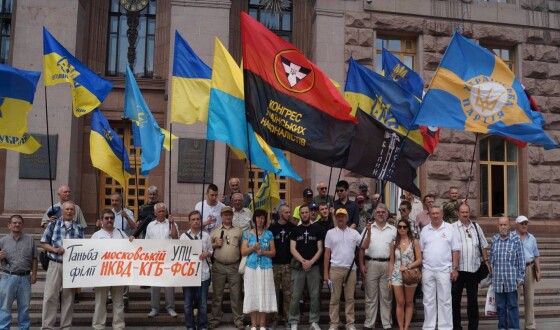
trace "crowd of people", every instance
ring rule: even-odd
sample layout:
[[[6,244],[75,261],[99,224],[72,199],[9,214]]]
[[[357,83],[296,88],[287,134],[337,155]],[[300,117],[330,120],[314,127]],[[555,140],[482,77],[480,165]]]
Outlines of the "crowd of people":
[[[482,267],[488,270],[494,286],[499,329],[520,329],[518,302],[521,289],[525,300],[525,329],[536,329],[533,306],[534,285],[541,277],[538,248],[535,237],[528,232],[529,219],[521,214],[515,221],[516,229],[511,231],[509,218],[498,218],[498,231],[489,244],[480,225],[472,220],[470,207],[465,200],[460,201],[457,187],[450,187],[450,200],[439,206],[434,204],[435,196],[427,193],[420,201],[411,194],[404,194],[398,208],[399,214],[392,217],[378,193],[370,195],[367,185],[361,184],[355,200],[350,200],[349,183],[343,180],[336,184],[336,199],[329,195],[325,182],[318,183],[316,196],[309,187],[303,191],[304,203],[293,208],[283,202],[271,217],[266,211],[248,209],[252,197],[241,192],[239,179],[233,177],[229,182],[231,194],[220,198],[217,185],[207,185],[206,199],[198,203],[188,215],[188,230],[182,233],[164,203],[158,201],[158,189],[153,186],[148,189],[148,202],[139,209],[137,222],[131,211],[123,207],[122,195],[111,195],[111,209],[103,209],[97,222],[98,229],[91,239],[165,239],[202,240],[200,287],[183,287],[185,323],[187,329],[215,329],[222,321],[222,305],[227,282],[234,326],[244,330],[244,315],[250,315],[251,330],[283,325],[288,329],[297,329],[301,325],[302,301],[309,301],[309,329],[320,330],[321,292],[324,286],[331,292],[328,307],[331,330],[343,325],[349,330],[355,329],[354,290],[362,284],[365,292],[365,329],[374,329],[378,313],[383,329],[408,329],[415,312],[415,300],[422,295],[424,314],[423,329],[462,329],[461,298],[466,289],[469,330],[478,329],[479,315],[477,297]],[[76,291],[62,287],[63,239],[84,239],[85,220],[79,206],[72,202],[70,188],[62,185],[58,192],[60,201],[48,209],[43,218],[44,233],[39,243],[49,259],[43,302],[42,329],[53,329],[60,306],[60,329],[71,328]],[[13,302],[17,301],[19,329],[28,329],[30,325],[29,309],[31,286],[37,279],[38,249],[32,238],[23,233],[23,217],[13,214],[8,223],[10,233],[0,239],[0,263],[2,271],[0,283],[0,329],[8,329],[11,323]],[[95,309],[92,322],[93,329],[105,329],[108,304],[112,304],[114,329],[125,328],[125,309],[128,304],[128,286],[95,287]],[[151,319],[159,315],[161,289],[165,290],[165,309],[171,317],[177,317],[173,288],[151,287]],[[344,324],[340,317],[340,301],[344,300]],[[212,302],[207,300],[212,286]]]

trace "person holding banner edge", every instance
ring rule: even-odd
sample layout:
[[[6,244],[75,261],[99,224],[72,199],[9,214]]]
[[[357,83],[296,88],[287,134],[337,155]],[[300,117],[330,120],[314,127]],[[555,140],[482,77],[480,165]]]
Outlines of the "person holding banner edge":
[[[124,302],[123,298],[124,286],[112,286],[110,287],[95,287],[95,309],[92,322],[92,328],[98,330],[105,329],[107,314],[107,300],[109,292],[111,292],[113,313],[112,324],[113,329],[125,329],[124,314]],[[111,209],[104,209],[101,214],[102,228],[93,234],[91,239],[126,239],[128,238],[127,234],[118,228],[114,228],[115,214]]]

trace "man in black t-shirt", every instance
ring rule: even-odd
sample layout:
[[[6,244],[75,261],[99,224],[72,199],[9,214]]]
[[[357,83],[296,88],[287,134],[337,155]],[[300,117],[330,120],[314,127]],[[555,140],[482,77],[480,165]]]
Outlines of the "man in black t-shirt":
[[[310,302],[310,316],[309,314],[310,329],[315,330],[320,329],[318,325],[319,321],[320,305],[320,280],[321,276],[318,262],[320,260],[323,250],[323,230],[317,225],[311,224],[310,217],[310,211],[308,205],[302,205],[300,209],[301,225],[297,226],[291,234],[290,241],[290,250],[295,261],[292,264],[292,294],[290,302],[289,322],[291,325],[292,329],[297,329],[300,317],[300,309],[299,302],[306,283],[309,292]]]
[[[291,221],[291,211],[289,206],[284,204],[279,207],[278,212],[279,219],[267,229],[273,233],[276,253],[272,260],[273,267],[274,281],[276,292],[276,297],[278,300],[278,306],[280,306],[280,296],[283,300],[282,307],[283,314],[286,324],[288,315],[291,293],[291,271],[290,262],[292,258],[290,251],[290,236],[296,226]],[[280,313],[280,308],[278,308],[279,313],[273,316],[273,322],[276,323],[282,321],[278,316]]]

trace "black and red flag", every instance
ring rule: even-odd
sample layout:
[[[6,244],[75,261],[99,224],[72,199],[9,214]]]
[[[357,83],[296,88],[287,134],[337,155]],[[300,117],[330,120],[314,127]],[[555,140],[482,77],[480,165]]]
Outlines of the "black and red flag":
[[[347,162],[344,168],[362,176],[375,178],[392,182],[401,188],[412,193],[417,196],[421,196],[421,192],[414,182],[417,175],[416,170],[429,156],[429,152],[413,140],[409,139],[403,144],[405,136],[387,127],[374,118],[358,108],[356,112],[356,117],[359,121],[355,134],[352,139]]]
[[[346,162],[350,143],[357,120],[351,113],[351,107],[326,75],[303,55],[295,46],[276,35],[246,13],[242,11],[241,16],[245,101],[247,117],[254,130],[271,146],[286,150],[305,158],[329,166],[342,167]]]

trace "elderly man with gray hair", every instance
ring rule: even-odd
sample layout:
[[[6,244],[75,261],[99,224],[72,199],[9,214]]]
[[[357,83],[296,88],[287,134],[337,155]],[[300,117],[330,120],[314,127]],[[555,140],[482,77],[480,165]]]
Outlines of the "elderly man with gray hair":
[[[42,228],[46,228],[50,221],[55,221],[62,216],[62,205],[63,203],[71,200],[71,188],[67,185],[61,185],[58,190],[57,194],[59,198],[59,202],[56,203],[47,209],[47,210],[43,216],[41,223]],[[75,207],[75,212],[73,220],[80,225],[85,229],[87,225],[85,218],[81,209],[78,205],[74,203]]]
[[[133,232],[132,236],[135,238],[143,237],[146,233],[146,229],[151,222],[155,219],[154,207],[158,202],[158,188],[155,186],[150,186],[147,190],[148,195],[148,199],[147,203],[143,205],[139,208],[138,219],[139,224],[135,231]]]

